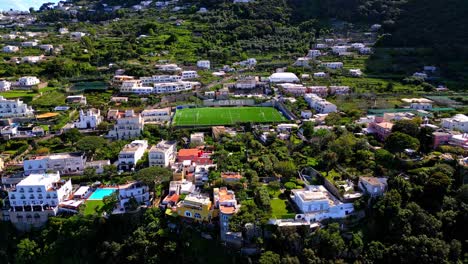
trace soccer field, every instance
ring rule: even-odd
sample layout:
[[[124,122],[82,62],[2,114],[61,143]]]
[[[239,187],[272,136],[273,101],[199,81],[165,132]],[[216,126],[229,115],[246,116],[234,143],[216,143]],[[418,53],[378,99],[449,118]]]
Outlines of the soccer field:
[[[286,119],[279,111],[272,107],[221,107],[217,108],[208,107],[204,108],[189,108],[177,110],[173,121],[173,125],[178,126],[194,126],[201,125],[199,126],[220,125],[231,125],[237,123],[246,123],[250,122],[257,123],[270,123],[284,121]]]

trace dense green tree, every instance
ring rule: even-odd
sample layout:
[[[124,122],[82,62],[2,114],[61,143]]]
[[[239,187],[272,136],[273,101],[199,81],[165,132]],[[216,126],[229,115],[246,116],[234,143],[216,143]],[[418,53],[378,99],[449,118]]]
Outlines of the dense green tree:
[[[25,238],[20,241],[17,246],[17,250],[15,258],[15,263],[19,263],[23,264],[30,263],[37,261],[39,253],[38,244],[34,241],[27,238]]]
[[[154,190],[155,186],[156,185],[170,180],[172,176],[172,174],[171,170],[157,166],[153,166],[155,167],[151,167],[145,168],[140,170],[135,173],[134,179],[142,182],[149,186],[150,190]]]
[[[78,140],[76,144],[78,150],[85,152],[88,158],[92,158],[97,150],[98,150],[104,147],[108,142],[107,140],[101,137],[97,136],[87,136]]]
[[[413,137],[418,137],[420,128],[419,129],[419,124],[417,121],[411,120],[397,120],[392,128],[392,132],[399,132],[404,133]]]
[[[61,134],[60,138],[66,143],[71,143],[69,144],[75,145],[78,141],[80,139],[83,137],[79,130],[75,128],[68,130],[62,134]]]
[[[400,153],[404,151],[406,149],[412,149],[416,150],[418,149],[420,144],[418,139],[415,138],[403,133],[399,132],[394,132],[390,136],[389,135],[385,141],[385,148],[391,152],[396,153]]]
[[[263,253],[262,254],[260,257],[259,262],[261,264],[281,264],[281,260],[280,255],[275,253],[271,251],[267,251]]]

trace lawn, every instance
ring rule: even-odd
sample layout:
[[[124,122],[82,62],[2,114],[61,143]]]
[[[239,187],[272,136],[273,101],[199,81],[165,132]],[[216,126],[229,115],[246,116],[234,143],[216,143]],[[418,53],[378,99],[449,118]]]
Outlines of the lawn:
[[[295,217],[295,213],[289,205],[287,200],[283,200],[278,198],[274,198],[271,200],[272,216],[273,218],[282,219],[294,218]]]
[[[173,123],[176,126],[194,126],[199,125],[203,126],[216,125],[231,125],[237,123],[245,123],[249,122],[258,123],[270,123],[284,121],[287,119],[278,111],[272,107],[221,107],[215,108],[208,107],[204,108],[190,108],[177,110],[174,118]]]
[[[85,203],[86,207],[84,211],[84,214],[87,215],[92,215],[96,214],[97,209],[103,206],[104,204],[102,200],[87,200]]]

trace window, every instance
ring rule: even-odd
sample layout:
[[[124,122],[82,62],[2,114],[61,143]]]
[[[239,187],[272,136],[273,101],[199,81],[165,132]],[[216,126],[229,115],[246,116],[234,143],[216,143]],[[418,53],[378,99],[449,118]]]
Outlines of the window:
[[[187,217],[192,217],[192,216],[191,212],[187,211],[185,213],[186,218]]]
[[[201,219],[201,215],[199,213],[195,213],[194,216],[196,218]]]

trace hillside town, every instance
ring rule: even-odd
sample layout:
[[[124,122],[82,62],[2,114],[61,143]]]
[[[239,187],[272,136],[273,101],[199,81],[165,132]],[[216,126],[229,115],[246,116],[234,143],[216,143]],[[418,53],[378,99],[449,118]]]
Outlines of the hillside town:
[[[177,239],[218,249],[217,255],[253,258],[256,263],[323,263],[303,260],[311,258],[382,263],[384,257],[374,256],[362,245],[369,245],[373,249],[393,245],[385,254],[391,263],[397,263],[398,239],[408,237],[422,240],[423,235],[444,246],[444,256],[423,263],[462,262],[467,246],[465,235],[467,210],[455,208],[468,205],[468,120],[467,93],[442,76],[445,64],[419,64],[414,72],[384,75],[376,74],[369,61],[385,52],[377,43],[385,33],[381,24],[351,25],[337,22],[313,38],[302,48],[288,51],[227,53],[197,35],[209,20],[214,23],[216,12],[192,1],[144,1],[131,5],[113,5],[100,1],[65,1],[44,4],[39,11],[23,12],[5,11],[0,17],[1,48],[0,87],[0,120],[1,220],[15,232],[32,234],[53,228],[64,228],[69,220],[77,230],[81,221],[97,221],[103,229],[132,229],[124,239],[107,237],[98,250],[112,246],[120,255],[136,235],[161,242],[153,248],[165,247],[152,256],[172,257],[171,248],[190,253]],[[228,8],[241,9],[257,1],[234,1],[228,3]],[[153,261],[133,256],[128,263],[145,263]],[[151,23],[137,21],[153,15],[159,16]],[[268,261],[280,257],[275,251],[284,253],[283,262]],[[131,31],[133,23],[138,23],[138,32]],[[342,244],[330,247],[331,239]],[[295,258],[296,262],[284,262],[286,258]]]

